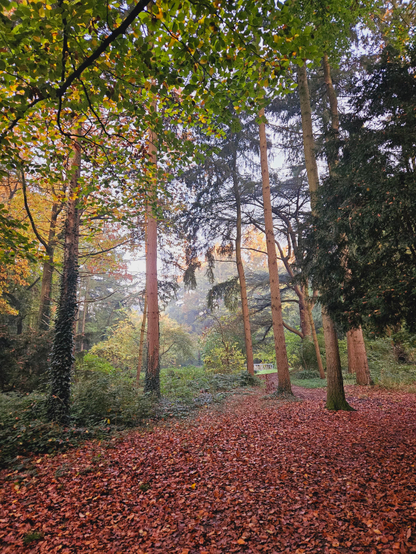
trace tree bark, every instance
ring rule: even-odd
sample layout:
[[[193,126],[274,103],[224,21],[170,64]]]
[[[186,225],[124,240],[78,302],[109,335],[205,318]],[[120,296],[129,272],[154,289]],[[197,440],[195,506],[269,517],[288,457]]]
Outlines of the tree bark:
[[[320,377],[321,379],[325,379],[325,373],[320,352],[320,349],[313,317],[311,304],[308,303],[308,313],[310,320],[310,324],[312,332],[312,336],[317,360]]]
[[[362,328],[350,330],[347,334],[348,358],[348,373],[356,373],[357,379],[357,383],[362,385],[373,384],[371,379]],[[339,134],[339,123],[338,102],[331,75],[331,70],[327,54],[324,54],[322,62],[324,73],[325,84],[330,106],[331,120],[331,130],[335,144]],[[329,148],[328,155],[328,164],[330,173],[334,173],[338,158],[337,148],[336,144]]]
[[[38,319],[38,326],[39,330],[44,331],[48,330],[50,325],[51,301],[51,297],[53,274],[54,269],[53,264],[55,245],[55,239],[57,219],[59,214],[58,204],[55,201],[52,206],[51,215],[46,253],[47,258],[43,265],[41,292],[40,305]]]
[[[70,420],[70,399],[71,373],[74,361],[74,328],[77,309],[78,257],[79,235],[79,214],[77,206],[78,200],[78,183],[80,172],[81,156],[79,143],[74,143],[74,156],[72,164],[72,175],[68,195],[65,228],[64,258],[59,301],[51,356],[50,375],[50,390],[47,411],[49,420],[54,421],[63,425],[68,425]]]
[[[159,317],[158,294],[157,269],[157,221],[153,213],[152,206],[149,204],[147,208],[147,231],[146,276],[146,289],[148,314],[147,323],[148,327],[147,338],[147,361],[144,392],[160,397],[160,370],[159,347]],[[149,130],[149,159],[151,164],[156,168],[157,160],[157,139],[155,131]]]
[[[326,408],[330,410],[336,410],[353,411],[353,408],[346,401],[338,346],[335,329],[332,320],[327,315],[323,309],[322,314],[324,334],[329,339],[326,348],[327,370],[327,396]],[[328,370],[330,366],[331,371]]]
[[[354,359],[353,365],[354,364],[356,376],[356,381],[358,385],[373,385],[374,383],[371,377],[368,364],[362,328],[360,327],[357,329],[352,329],[347,333],[350,335],[351,347],[351,353]]]
[[[352,343],[353,339],[351,330],[346,333],[347,347],[348,369],[348,373],[353,375],[356,371],[355,361],[354,348]]]
[[[307,303],[304,292],[303,287],[297,287],[298,290],[294,290],[297,294],[299,302],[299,307],[300,325],[302,333],[306,337],[312,337],[312,328],[311,323],[314,321],[310,319]]]
[[[80,352],[84,351],[85,347],[85,332],[86,320],[88,312],[88,304],[87,300],[89,291],[89,276],[87,276],[86,280],[84,301],[83,304],[83,311],[80,331],[81,339]]]
[[[302,67],[297,68],[298,85],[300,102],[305,160],[308,179],[311,202],[312,213],[315,213],[316,198],[319,184],[319,178],[315,152],[309,90],[305,63]],[[338,341],[334,325],[328,315],[322,310],[326,356],[327,374],[327,405],[328,409],[348,409],[349,406],[345,399],[339,354]],[[332,407],[330,406],[345,406],[343,407]],[[342,397],[345,401],[341,401]]]
[[[140,335],[138,362],[136,380],[137,385],[139,385],[140,378],[143,358],[144,342],[147,314],[147,292],[145,289],[144,301],[143,314]]]
[[[241,201],[240,193],[236,176],[236,159],[234,159],[233,176],[233,187],[237,210],[236,233],[236,262],[239,279],[243,321],[246,353],[247,365],[247,370],[249,374],[254,375],[254,363],[252,341],[249,312],[245,274],[241,251],[242,231],[242,224]]]
[[[259,122],[259,129],[262,183],[262,185],[267,252],[271,295],[271,307],[275,349],[278,374],[278,392],[288,394],[292,394],[287,355],[284,332],[279,282],[278,263],[274,234],[270,188],[267,152],[267,141],[265,127],[265,123]],[[264,108],[259,113],[260,118],[264,118]]]

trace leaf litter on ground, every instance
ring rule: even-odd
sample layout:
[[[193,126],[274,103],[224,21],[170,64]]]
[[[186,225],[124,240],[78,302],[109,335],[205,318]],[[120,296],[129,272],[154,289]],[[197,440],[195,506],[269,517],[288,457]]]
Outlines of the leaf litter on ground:
[[[0,548],[3,553],[36,552],[74,553],[78,552],[212,554],[239,552],[255,553],[402,554],[416,552],[416,442],[415,395],[348,387],[348,397],[356,412],[329,412],[324,409],[324,391],[303,392],[304,402],[288,402],[260,392],[228,398],[225,406],[209,406],[202,409],[196,418],[157,425],[148,431],[135,431],[109,443],[91,442],[76,450],[54,456],[40,456],[33,459],[31,470],[3,471],[0,493]]]

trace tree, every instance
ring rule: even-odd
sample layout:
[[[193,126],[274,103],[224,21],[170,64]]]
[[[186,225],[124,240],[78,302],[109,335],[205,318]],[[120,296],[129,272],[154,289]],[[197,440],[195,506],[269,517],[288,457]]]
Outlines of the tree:
[[[145,392],[151,393],[159,397],[160,395],[160,363],[159,340],[159,317],[157,267],[157,220],[152,208],[152,203],[147,206],[146,243],[146,286],[147,308],[147,357],[145,387]],[[156,135],[153,131],[149,131],[149,158],[153,171],[156,175],[157,151],[157,139]],[[157,189],[154,183],[154,194]]]
[[[278,375],[278,392],[283,393],[292,394],[284,333],[281,302],[279,285],[278,262],[276,252],[270,194],[270,185],[267,154],[267,142],[264,118],[264,110],[261,110],[259,114],[260,121],[259,124],[260,152],[261,162],[263,202],[268,263],[270,281],[271,305],[274,337]]]
[[[50,373],[51,385],[48,401],[48,419],[64,425],[68,425],[70,416],[70,392],[71,372],[74,361],[74,330],[77,306],[78,259],[79,231],[78,191],[81,161],[80,147],[78,143],[74,143],[73,157],[71,167],[71,179],[69,188],[65,222],[64,258],[59,300],[51,359]]]
[[[327,393],[327,408],[334,410],[352,410],[345,398],[336,330],[333,321],[324,309],[322,315],[326,349],[327,373],[328,382]],[[306,70],[306,64],[299,66],[298,73],[299,96],[302,116],[302,124],[305,159],[311,198],[312,213],[315,213],[318,194],[319,179],[316,159],[314,149],[314,145],[309,93]]]
[[[413,76],[416,60],[414,48],[410,47],[404,56],[388,45],[378,61],[368,67],[368,77],[354,87],[354,112],[342,120],[342,127],[346,137],[340,141],[340,158],[335,175],[330,176],[322,189],[318,208],[319,220],[315,221],[311,230],[309,248],[313,248],[320,241],[320,248],[310,255],[307,263],[308,271],[315,281],[321,280],[321,300],[336,320],[345,327],[362,325],[376,332],[381,332],[405,323],[410,330],[416,328],[413,304],[415,250],[414,235],[416,216],[413,189],[416,168],[413,161],[416,153],[415,120],[416,90]],[[347,277],[342,272],[342,266],[350,270]]]
[[[352,328],[347,331],[348,359],[348,367],[350,373],[356,373],[357,384],[364,385],[373,384],[369,370],[367,357],[363,333],[361,326],[357,328]],[[332,83],[331,72],[328,56],[325,53],[322,62],[323,66],[325,83],[330,106],[332,142],[334,144],[328,149],[327,158],[330,174],[336,173],[336,166],[338,162],[337,150],[336,145],[339,139],[339,118],[337,97]]]
[[[227,130],[224,137],[215,139],[204,136],[199,139],[209,143],[211,150],[204,162],[186,172],[184,178],[195,198],[185,213],[181,215],[181,220],[189,239],[194,246],[199,242],[199,249],[207,252],[214,265],[212,252],[217,241],[221,240],[221,244],[229,246],[228,254],[234,253],[238,276],[238,281],[244,332],[245,349],[248,373],[254,374],[253,351],[246,280],[242,250],[243,229],[243,207],[246,201],[247,190],[251,185],[251,180],[246,173],[247,151],[253,146],[252,121],[244,121],[240,131]],[[229,281],[223,283],[223,288],[219,283],[215,288],[215,297],[220,298],[222,293],[227,294]],[[208,308],[213,309],[214,303],[208,299]]]

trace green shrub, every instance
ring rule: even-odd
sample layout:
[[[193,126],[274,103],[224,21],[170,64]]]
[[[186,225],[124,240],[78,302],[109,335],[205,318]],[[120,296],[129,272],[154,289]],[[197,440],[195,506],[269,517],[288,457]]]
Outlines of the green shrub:
[[[245,359],[243,355],[236,345],[227,343],[226,345],[216,346],[210,350],[210,352],[204,356],[203,360],[205,369],[209,373],[214,374],[218,373],[225,374],[230,374],[243,371],[245,366]]]
[[[294,369],[301,369],[318,371],[318,366],[314,344],[312,340],[308,338],[302,339],[298,336],[292,333],[286,333],[286,343],[289,365]],[[322,361],[325,366],[325,352],[323,335],[319,332],[318,336],[318,340]]]
[[[0,390],[7,391],[30,392],[37,389],[45,388],[48,381],[48,361],[51,348],[52,332],[38,332],[33,330],[29,330],[21,335],[10,334],[5,327],[0,327]]]
[[[15,460],[17,456],[23,456],[32,453],[45,453],[52,452],[76,445],[86,437],[90,438],[103,435],[103,429],[91,429],[63,428],[55,424],[46,421],[46,395],[39,393],[20,395],[15,393],[0,394],[0,465],[5,465]]]
[[[411,362],[406,364],[397,360],[395,351],[390,338],[380,338],[366,341],[367,354],[370,371],[375,383],[386,388],[408,388],[416,384],[416,365]],[[414,357],[414,350],[410,339],[406,344],[407,353],[410,360]]]
[[[78,360],[76,366],[77,370],[86,371],[95,371],[107,374],[112,374],[117,371],[115,367],[105,359],[98,356],[90,353],[86,353],[82,358]]]
[[[130,426],[136,425],[152,415],[152,402],[137,390],[132,381],[119,373],[111,375],[97,371],[78,371],[76,380],[72,389],[71,417],[77,425],[94,425],[100,423],[113,423],[117,425]]]
[[[162,394],[166,397],[159,405],[155,405],[134,386],[134,381],[128,378],[120,371],[110,374],[104,371],[77,370],[72,387],[71,408],[71,426],[66,429],[46,420],[46,394],[40,393],[23,394],[14,393],[0,394],[0,465],[10,464],[18,456],[26,456],[32,453],[50,453],[78,445],[87,438],[106,438],[111,430],[138,425],[148,418],[165,417],[167,413],[171,415],[187,415],[189,410],[206,403],[217,400],[228,390],[260,383],[258,378],[252,377],[245,371],[234,374],[207,374],[202,367],[189,366],[185,368],[162,370],[161,375]]]
[[[297,371],[296,373],[292,373],[291,375],[294,379],[301,380],[308,380],[313,379],[320,378],[320,375],[318,371],[311,369],[306,369],[301,371]]]

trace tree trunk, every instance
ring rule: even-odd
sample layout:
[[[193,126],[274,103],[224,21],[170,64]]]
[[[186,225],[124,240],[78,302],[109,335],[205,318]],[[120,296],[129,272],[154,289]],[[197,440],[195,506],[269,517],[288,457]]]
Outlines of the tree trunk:
[[[312,335],[311,321],[309,316],[307,303],[304,292],[303,287],[297,287],[298,290],[295,290],[298,296],[299,302],[299,307],[300,325],[302,333],[306,337],[311,337]]]
[[[335,329],[332,320],[327,315],[323,309],[322,311],[322,315],[324,334],[328,338],[326,343],[327,375],[327,397],[326,408],[330,410],[336,410],[353,411],[353,408],[346,402],[338,345]],[[329,371],[328,367],[331,367],[331,371]]]
[[[157,221],[153,213],[152,206],[148,204],[147,211],[147,243],[146,266],[146,288],[148,315],[147,322],[148,326],[147,339],[147,361],[144,392],[160,397],[160,371],[159,348],[159,318],[158,295],[157,268]],[[156,169],[157,159],[157,138],[155,132],[149,130],[149,157],[150,161]]]
[[[265,123],[259,122],[259,129],[262,183],[266,239],[268,262],[271,296],[271,304],[272,318],[278,377],[278,392],[292,394],[285,340],[283,322],[279,283],[278,264],[274,234],[268,165],[267,152],[267,141],[265,127]],[[264,108],[259,113],[260,118],[264,118]]]
[[[236,176],[236,161],[234,158],[233,177],[233,187],[237,210],[236,233],[236,262],[239,279],[243,321],[247,364],[247,370],[249,374],[254,375],[254,365],[252,341],[247,293],[246,281],[241,251],[242,231],[241,197]]]
[[[89,290],[89,276],[87,276],[86,280],[84,301],[83,304],[83,312],[80,331],[81,339],[80,352],[84,351],[85,347],[85,332],[86,320],[88,312],[88,302],[87,302]]]
[[[65,230],[64,258],[59,301],[51,356],[50,375],[50,391],[48,399],[48,419],[67,426],[70,420],[70,396],[71,372],[74,361],[74,328],[77,309],[78,254],[79,236],[79,215],[77,206],[78,198],[78,181],[80,173],[81,154],[79,144],[75,142],[74,149],[74,156],[72,164],[72,175],[68,194]]]
[[[352,329],[346,333],[347,346],[348,368],[348,373],[353,375],[356,371],[355,360],[356,362],[353,343]]]
[[[312,330],[312,335],[318,366],[320,377],[321,379],[325,379],[325,372],[323,367],[319,344],[318,340],[315,326],[313,318],[312,309],[311,305],[308,302],[308,313],[310,321],[310,325]]]
[[[374,383],[372,380],[369,369],[362,328],[360,327],[357,329],[351,329],[349,332],[351,343],[351,351],[354,357],[354,364],[356,376],[356,381],[358,385],[373,385]]]
[[[146,326],[147,310],[147,292],[145,289],[144,301],[143,314],[140,335],[138,362],[136,380],[137,385],[139,385],[140,378],[143,358],[144,342],[145,330]]]
[[[52,206],[50,226],[46,252],[47,258],[43,265],[41,292],[40,305],[38,319],[38,326],[39,330],[44,331],[48,330],[50,325],[51,297],[53,274],[53,264],[55,241],[56,225],[59,212],[58,208],[58,204],[54,202]]]
[[[305,161],[308,179],[311,202],[312,213],[315,212],[316,199],[319,183],[318,171],[315,153],[309,91],[306,69],[306,63],[302,67],[297,68],[298,85],[300,101]],[[332,397],[345,398],[339,356],[338,341],[334,326],[328,315],[322,309],[322,319],[326,321],[326,326],[324,323],[324,334],[326,355],[327,375],[328,386],[327,391],[327,407],[333,403]],[[345,409],[343,408],[328,408],[331,409]],[[339,390],[335,389],[339,386]]]
[[[369,384],[373,384],[371,379],[362,328],[353,329],[347,333],[348,357],[348,372],[352,373],[356,372],[357,378],[357,383],[365,385]],[[331,74],[331,70],[327,54],[325,54],[322,61],[324,72],[324,78],[330,106],[331,120],[331,128],[335,144],[329,148],[328,155],[328,164],[330,173],[334,172],[338,159],[338,153],[336,144],[336,140],[339,134],[339,122],[338,105],[336,93],[334,89]]]

